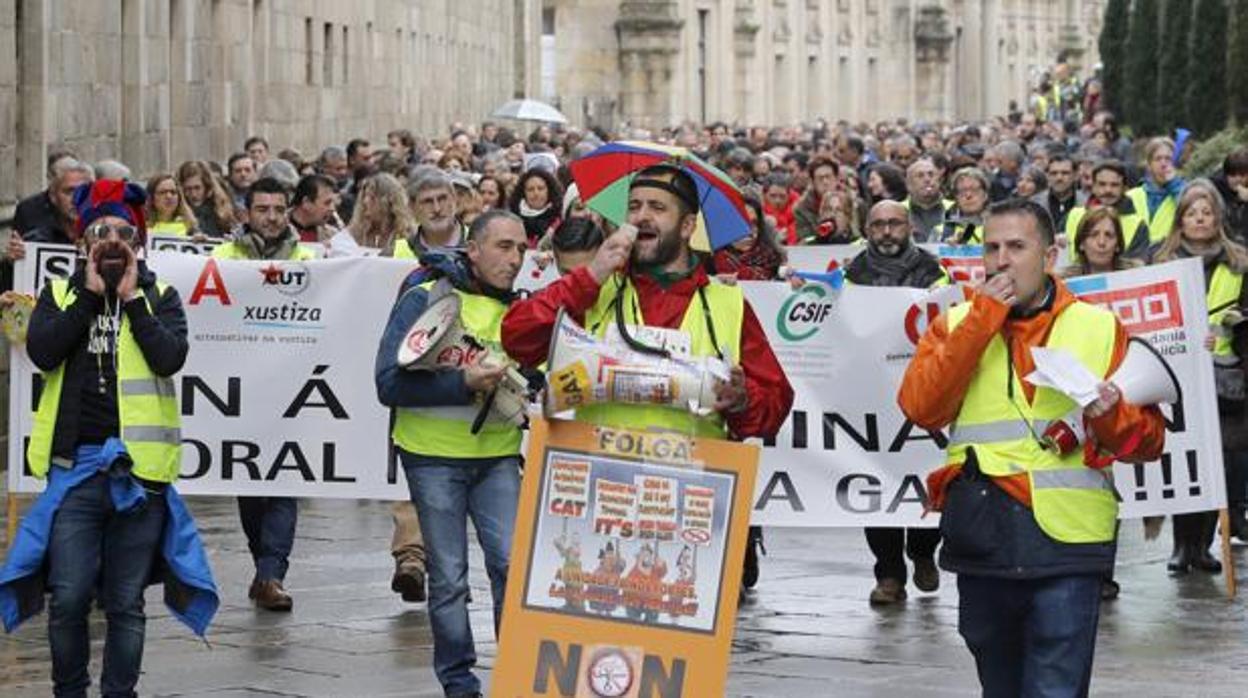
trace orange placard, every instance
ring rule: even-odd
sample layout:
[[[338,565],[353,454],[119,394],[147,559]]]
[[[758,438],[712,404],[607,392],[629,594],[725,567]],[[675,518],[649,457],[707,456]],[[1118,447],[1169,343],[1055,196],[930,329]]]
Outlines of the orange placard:
[[[759,450],[757,446],[671,434],[622,431],[574,421],[538,421],[533,422],[514,536],[497,663],[493,672],[491,696],[495,698],[699,698],[724,694]]]

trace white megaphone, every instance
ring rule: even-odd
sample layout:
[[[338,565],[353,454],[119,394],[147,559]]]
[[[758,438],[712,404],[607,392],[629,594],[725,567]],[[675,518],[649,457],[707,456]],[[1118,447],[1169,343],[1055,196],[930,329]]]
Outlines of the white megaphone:
[[[400,345],[397,354],[397,365],[407,370],[446,370],[461,369],[474,365],[489,367],[508,366],[503,379],[487,398],[473,425],[473,433],[477,432],[486,418],[521,425],[525,423],[529,392],[528,381],[514,366],[508,358],[493,351],[465,332],[460,321],[460,299],[456,293],[449,293],[430,304],[409,330]]]
[[[715,385],[729,380],[729,366],[715,357],[682,358],[651,355],[599,339],[581,327],[562,309],[556,320],[547,359],[547,390],[543,406],[547,415],[597,403],[649,404],[679,407],[701,415],[709,414],[715,402]]]
[[[1182,393],[1180,384],[1175,374],[1162,355],[1146,341],[1136,337],[1128,339],[1128,350],[1118,369],[1109,379],[1118,389],[1126,402],[1139,406],[1178,403],[1181,399]]]

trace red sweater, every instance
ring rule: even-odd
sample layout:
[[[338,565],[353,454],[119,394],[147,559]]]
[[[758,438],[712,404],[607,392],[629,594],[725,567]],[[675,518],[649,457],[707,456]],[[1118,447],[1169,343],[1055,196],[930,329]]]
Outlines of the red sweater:
[[[584,324],[585,313],[597,302],[600,286],[587,268],[579,268],[526,299],[514,302],[504,317],[501,330],[503,347],[512,358],[527,366],[535,366],[546,360],[551,335],[559,309],[564,307],[578,323]],[[761,325],[747,300],[745,304],[740,353],[747,391],[747,407],[739,413],[726,415],[726,423],[735,438],[774,436],[788,415],[794,398],[792,388],[769,344]],[[632,275],[631,280],[637,290],[641,313],[648,326],[674,329],[679,327],[697,289],[711,281],[700,266],[692,275],[663,290],[658,282],[645,275]]]

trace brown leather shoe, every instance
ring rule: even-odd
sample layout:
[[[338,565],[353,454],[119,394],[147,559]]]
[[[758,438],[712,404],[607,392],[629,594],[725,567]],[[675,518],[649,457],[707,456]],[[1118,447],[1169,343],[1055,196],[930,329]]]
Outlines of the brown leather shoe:
[[[258,583],[255,599],[256,605],[266,610],[278,612],[288,612],[292,610],[293,604],[293,599],[284,589],[280,581],[276,580],[266,580]]]
[[[425,586],[426,581],[424,570],[412,563],[404,564],[396,563],[396,569],[392,578],[391,585],[392,591],[399,593],[405,602],[416,603],[425,601],[427,597]]]
[[[907,596],[905,591],[904,582],[893,579],[882,579],[877,582],[876,587],[872,590],[869,596],[869,601],[871,605],[890,605],[898,603],[905,600]]]

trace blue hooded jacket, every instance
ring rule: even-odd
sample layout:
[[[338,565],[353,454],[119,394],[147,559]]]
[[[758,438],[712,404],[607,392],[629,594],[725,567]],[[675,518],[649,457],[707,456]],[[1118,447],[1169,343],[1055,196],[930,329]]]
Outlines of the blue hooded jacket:
[[[129,458],[120,439],[110,438],[102,446],[79,446],[72,470],[54,466],[49,472],[47,487],[23,519],[0,574],[0,618],[7,632],[13,632],[21,623],[43,610],[46,587],[46,557],[56,513],[70,491],[100,472],[108,472],[116,460]],[[163,490],[167,513],[161,543],[161,561],[149,583],[163,582],[165,602],[172,614],[202,638],[219,606],[219,596],[193,517],[171,484]],[[116,511],[125,512],[143,504],[148,494],[131,475],[110,473],[110,492]]]

